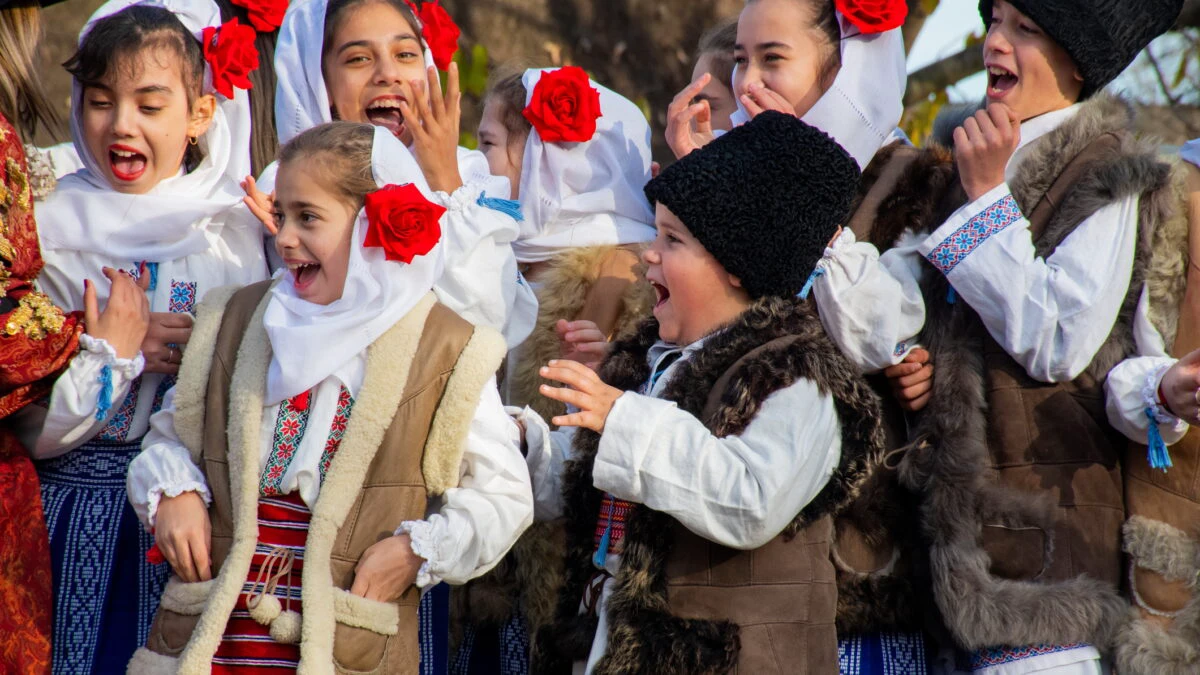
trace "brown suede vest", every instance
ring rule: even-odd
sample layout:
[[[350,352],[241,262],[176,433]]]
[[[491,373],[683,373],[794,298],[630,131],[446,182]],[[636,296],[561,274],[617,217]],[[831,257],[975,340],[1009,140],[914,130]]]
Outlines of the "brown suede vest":
[[[331,557],[332,582],[335,587],[348,591],[353,581],[355,567],[364,550],[390,535],[402,521],[424,519],[428,498],[422,468],[426,440],[448,380],[474,328],[443,305],[435,304],[428,315],[401,401],[366,474],[351,511],[338,530]],[[230,300],[223,315],[208,382],[201,467],[213,496],[209,511],[212,527],[212,568],[216,578],[236,537],[253,536],[235,530],[226,432],[230,413],[243,416],[248,411],[229,411],[230,385],[242,337],[271,283],[267,281],[241,289]],[[333,644],[335,669],[339,672],[416,673],[419,665],[418,618],[419,591],[414,585],[394,602],[399,608],[399,627],[395,635],[383,635],[367,629],[337,622]],[[181,653],[198,617],[178,615],[160,608],[148,644],[150,650],[173,656]]]

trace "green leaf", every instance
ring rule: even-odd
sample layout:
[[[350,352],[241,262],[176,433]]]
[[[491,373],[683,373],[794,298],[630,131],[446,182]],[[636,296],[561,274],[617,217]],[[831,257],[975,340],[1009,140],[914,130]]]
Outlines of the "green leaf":
[[[472,150],[476,150],[478,147],[478,142],[476,136],[472,133],[464,131],[460,133],[459,146]]]

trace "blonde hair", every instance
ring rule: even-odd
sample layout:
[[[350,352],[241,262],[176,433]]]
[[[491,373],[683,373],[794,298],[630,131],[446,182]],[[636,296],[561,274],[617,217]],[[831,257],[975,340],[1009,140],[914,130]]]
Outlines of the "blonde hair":
[[[0,110],[20,131],[27,140],[32,139],[39,123],[53,133],[61,130],[61,118],[50,101],[43,87],[36,63],[37,47],[42,35],[40,7],[36,0],[18,0],[0,9]]]
[[[337,121],[318,125],[301,133],[290,141],[280,150],[279,161],[281,166],[303,160],[306,167],[312,168],[323,184],[351,204],[361,208],[367,194],[378,189],[372,170],[372,152],[375,129],[372,124]]]

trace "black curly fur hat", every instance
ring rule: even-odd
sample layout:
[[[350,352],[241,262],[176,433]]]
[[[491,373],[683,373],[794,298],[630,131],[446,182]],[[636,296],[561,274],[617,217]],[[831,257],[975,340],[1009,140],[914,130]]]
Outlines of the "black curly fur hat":
[[[646,185],[645,192],[651,203],[664,203],[728,272],[738,277],[751,297],[793,296],[801,290],[839,226],[847,219],[861,176],[856,161],[828,135],[793,116],[776,112],[766,112],[670,165]]]
[[[1103,88],[1117,77],[1152,40],[1168,30],[1174,23],[1182,10],[1183,0],[1006,0],[1028,17],[1072,57],[1084,80],[1081,99],[1085,99]],[[994,0],[980,0],[979,9],[986,26],[991,22]]]

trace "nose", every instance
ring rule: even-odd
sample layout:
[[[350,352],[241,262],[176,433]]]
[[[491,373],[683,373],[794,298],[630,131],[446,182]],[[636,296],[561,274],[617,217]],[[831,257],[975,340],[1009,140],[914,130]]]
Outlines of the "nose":
[[[763,72],[761,67],[751,58],[747,58],[745,62],[736,65],[733,77],[734,81],[735,96],[739,97],[747,92],[751,84],[756,84],[765,86],[762,76]]]
[[[985,56],[992,54],[1008,54],[1012,52],[1012,47],[1005,30],[1004,26],[997,26],[993,25],[987,32],[983,45],[983,52]]]
[[[376,84],[390,85],[401,81],[400,68],[393,58],[384,58],[376,59],[375,77],[374,78]]]
[[[114,106],[112,131],[117,138],[129,138],[135,136],[136,124],[136,107],[131,105],[118,104]]]
[[[652,243],[652,245],[643,250],[641,257],[644,262],[649,265],[657,265],[661,263],[661,256]]]
[[[290,225],[286,217],[280,216],[278,220],[278,230],[275,239],[275,245],[277,253],[280,253],[282,258],[284,252],[293,250],[298,248],[298,239],[295,227]]]

